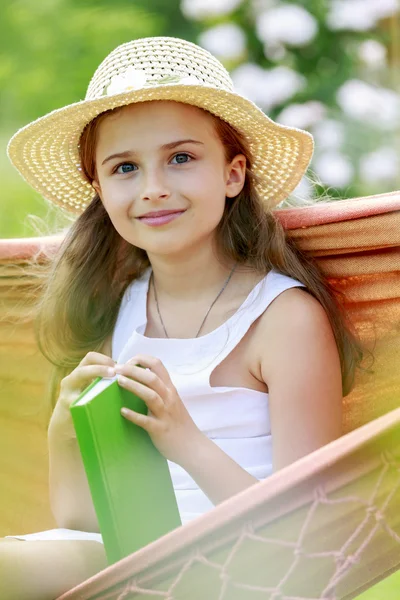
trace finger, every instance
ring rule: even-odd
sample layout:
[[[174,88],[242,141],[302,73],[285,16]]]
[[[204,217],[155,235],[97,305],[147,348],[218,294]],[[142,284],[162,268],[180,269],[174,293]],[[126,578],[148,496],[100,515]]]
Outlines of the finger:
[[[96,352],[90,351],[92,352],[88,352],[79,364],[81,366],[95,364],[110,365],[108,366],[114,367],[116,363],[112,358],[106,355]]]
[[[171,379],[167,370],[160,359],[148,355],[138,354],[133,357],[125,364],[139,365],[142,367],[149,369],[155,374],[167,385],[171,383]]]
[[[157,417],[161,418],[165,410],[165,405],[162,398],[152,389],[138,382],[124,376],[118,374],[117,379],[118,383],[125,389],[131,391],[144,401],[149,410]]]
[[[75,369],[66,377],[62,380],[61,384],[63,388],[68,388],[72,391],[77,390],[82,390],[90,384],[95,378],[99,377],[110,378],[116,375],[114,368],[106,365],[93,364],[91,365],[79,366]]]
[[[121,412],[122,416],[133,423],[139,426],[145,430],[149,433],[155,431],[155,422],[154,424],[155,419],[146,415],[141,414],[131,410],[125,407],[122,407]]]
[[[116,373],[130,378],[148,387],[156,392],[160,397],[164,399],[166,395],[167,389],[165,384],[158,375],[148,368],[142,368],[129,362],[125,364],[116,366]]]

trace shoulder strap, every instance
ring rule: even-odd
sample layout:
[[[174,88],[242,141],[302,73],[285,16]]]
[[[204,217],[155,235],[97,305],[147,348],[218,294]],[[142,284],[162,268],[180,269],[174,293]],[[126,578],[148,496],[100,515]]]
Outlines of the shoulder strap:
[[[247,332],[253,323],[268,307],[274,299],[286,290],[295,287],[306,287],[302,283],[292,278],[271,270],[253,289],[242,306],[232,318],[226,323],[227,327],[222,329],[221,336],[226,336],[226,341],[222,349],[214,359],[206,367],[203,372],[207,385],[209,385],[209,380],[212,372],[230,353],[238,344]]]
[[[130,283],[124,292],[112,338],[112,356],[114,360],[118,360],[119,355],[134,331],[142,325],[146,323],[146,314],[147,292],[151,270],[149,267],[141,277]]]

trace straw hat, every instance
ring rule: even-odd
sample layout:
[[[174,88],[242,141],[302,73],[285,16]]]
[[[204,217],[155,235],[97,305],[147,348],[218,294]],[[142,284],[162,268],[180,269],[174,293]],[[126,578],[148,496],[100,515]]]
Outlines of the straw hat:
[[[81,214],[94,196],[94,190],[82,175],[78,150],[80,136],[87,123],[104,111],[132,103],[155,100],[170,100],[190,104],[204,109],[226,121],[244,135],[254,156],[253,172],[261,178],[257,190],[267,205],[273,207],[288,196],[299,183],[309,164],[313,151],[313,138],[308,132],[279,125],[266,116],[253,102],[234,92],[232,81],[227,71],[215,57],[204,49],[188,41],[169,37],[153,37],[140,39],[120,45],[107,56],[97,69],[90,83],[84,100],[54,111],[19,130],[11,139],[8,146],[9,158],[29,184],[47,199],[71,213]]]

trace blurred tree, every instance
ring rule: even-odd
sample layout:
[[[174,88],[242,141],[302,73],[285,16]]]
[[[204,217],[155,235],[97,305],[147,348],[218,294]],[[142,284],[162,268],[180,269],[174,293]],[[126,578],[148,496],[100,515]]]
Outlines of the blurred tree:
[[[0,50],[0,101],[3,108],[0,117],[1,128],[19,125],[42,115],[51,110],[83,98],[90,78],[97,66],[110,51],[118,45],[139,37],[162,35],[174,35],[192,39],[197,26],[187,21],[180,12],[178,0],[171,0],[167,3],[157,0],[146,2],[142,0],[101,0],[43,0],[39,3],[28,0],[15,0],[4,5],[0,25],[0,38],[2,42]]]

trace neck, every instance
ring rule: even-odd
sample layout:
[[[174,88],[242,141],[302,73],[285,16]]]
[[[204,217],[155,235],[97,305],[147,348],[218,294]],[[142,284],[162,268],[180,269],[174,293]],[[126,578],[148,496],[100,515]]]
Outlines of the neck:
[[[192,254],[186,253],[178,258],[149,255],[158,294],[164,296],[168,296],[177,300],[189,300],[208,298],[211,290],[217,290],[228,276],[235,263],[219,260],[213,250],[203,248]]]

